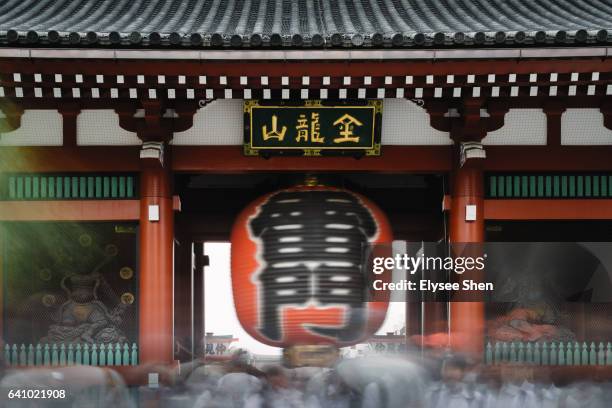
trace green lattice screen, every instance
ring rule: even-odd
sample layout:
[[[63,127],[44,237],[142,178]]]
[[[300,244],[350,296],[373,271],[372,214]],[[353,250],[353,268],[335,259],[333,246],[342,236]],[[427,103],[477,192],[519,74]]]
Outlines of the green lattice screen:
[[[538,173],[524,174],[507,173],[503,174],[489,174],[485,176],[486,198],[499,199],[507,198],[518,199],[557,198],[586,198],[590,199],[605,198],[612,198],[612,174],[598,173],[587,174],[583,173],[565,174],[549,174]]]
[[[0,200],[60,200],[77,199],[81,200],[94,199],[129,199],[137,197],[137,175],[123,174],[32,174],[7,174],[0,177]]]

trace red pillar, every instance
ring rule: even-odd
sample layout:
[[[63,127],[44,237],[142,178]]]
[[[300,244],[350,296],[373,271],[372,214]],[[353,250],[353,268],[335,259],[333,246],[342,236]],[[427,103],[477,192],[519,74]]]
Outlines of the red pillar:
[[[142,159],[140,198],[140,258],[139,323],[140,363],[161,362],[170,364],[173,360],[173,235],[174,219],[170,175],[157,159]],[[150,216],[154,215],[155,209],[149,206],[159,206],[159,220],[149,220]]]
[[[472,159],[467,161],[463,167],[457,168],[454,173],[449,233],[451,243],[484,243],[484,181],[482,167],[482,160]],[[474,354],[478,358],[482,355],[484,344],[485,311],[483,302],[475,301],[467,302],[451,302],[449,319],[451,336],[450,343],[453,350]],[[476,219],[472,221],[466,220],[466,209],[468,205],[476,205]],[[470,276],[461,276],[463,278],[483,281],[483,274],[476,275],[474,271],[470,271]],[[469,252],[479,251],[476,245]]]

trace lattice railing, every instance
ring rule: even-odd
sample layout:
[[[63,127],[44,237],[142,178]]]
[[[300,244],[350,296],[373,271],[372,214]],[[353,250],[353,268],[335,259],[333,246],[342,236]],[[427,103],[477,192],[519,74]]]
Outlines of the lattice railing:
[[[81,365],[104,366],[123,366],[138,365],[138,349],[136,344],[116,344],[38,344],[34,345],[16,344],[6,344],[4,350],[4,358],[6,366],[60,366]]]
[[[485,364],[504,364],[508,363],[542,365],[547,366],[551,365],[582,366],[590,365],[596,366],[612,365],[612,343],[578,342],[505,342],[487,343],[485,350]]]

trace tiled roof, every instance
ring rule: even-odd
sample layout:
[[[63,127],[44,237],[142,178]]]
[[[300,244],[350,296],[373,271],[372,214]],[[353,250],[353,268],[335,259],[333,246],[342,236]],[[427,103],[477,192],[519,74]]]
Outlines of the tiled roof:
[[[327,47],[461,47],[555,45],[581,45],[609,42],[612,37],[612,0],[147,0],[0,0],[0,44],[5,46],[130,47],[158,47],[163,48],[202,47],[231,48],[254,47],[320,48]]]

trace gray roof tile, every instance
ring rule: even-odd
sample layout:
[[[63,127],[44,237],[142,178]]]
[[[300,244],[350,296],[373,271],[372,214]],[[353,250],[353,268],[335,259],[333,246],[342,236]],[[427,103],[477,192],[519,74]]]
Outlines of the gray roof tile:
[[[538,44],[580,45],[607,42],[612,28],[612,0],[147,0],[0,0],[0,45],[132,47],[256,47],[265,46],[298,48],[305,47],[462,47],[492,45],[501,46],[517,44],[525,45]]]

